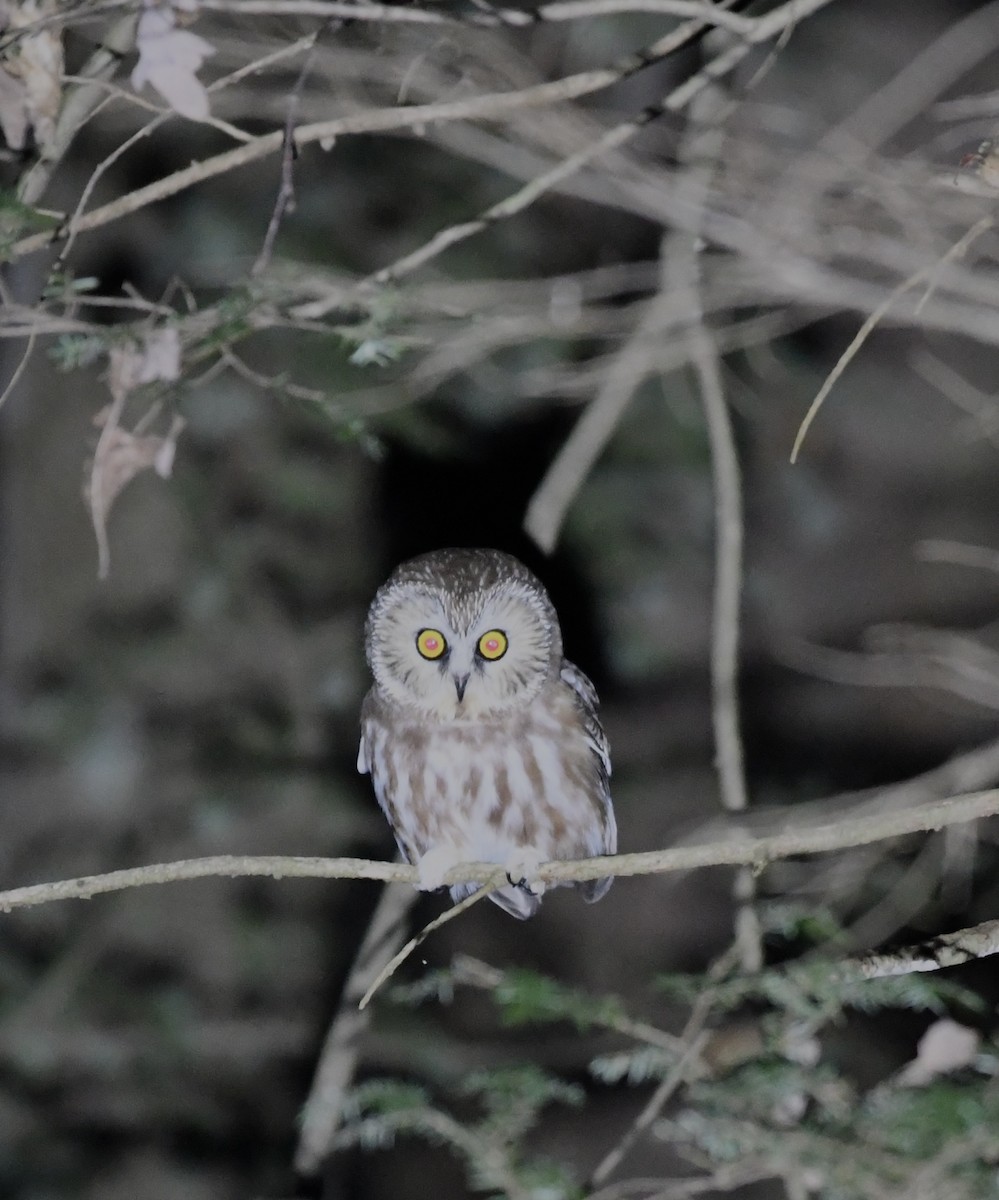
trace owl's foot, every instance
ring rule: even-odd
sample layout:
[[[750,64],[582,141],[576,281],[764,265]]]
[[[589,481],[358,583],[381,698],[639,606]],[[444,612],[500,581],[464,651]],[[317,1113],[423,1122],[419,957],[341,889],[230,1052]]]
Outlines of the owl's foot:
[[[540,897],[544,895],[546,888],[546,883],[535,878],[542,863],[546,861],[546,857],[532,847],[517,848],[504,864],[507,878],[512,886],[520,888],[534,896]]]
[[[438,845],[432,847],[420,857],[416,864],[418,875],[417,888],[426,891],[436,891],[442,887],[447,873],[453,868],[469,860],[468,854],[455,846]]]

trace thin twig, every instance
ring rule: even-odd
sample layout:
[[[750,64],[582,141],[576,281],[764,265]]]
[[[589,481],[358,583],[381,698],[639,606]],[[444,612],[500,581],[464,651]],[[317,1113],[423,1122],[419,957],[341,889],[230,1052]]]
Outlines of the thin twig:
[[[315,31],[293,88],[288,97],[281,160],[280,182],[278,192],[260,253],[251,270],[251,276],[258,276],[269,266],[280,225],[285,215],[295,210],[294,163],[297,153],[295,126],[305,82],[312,64],[319,38],[331,25],[334,18],[330,17],[324,26]]]
[[[528,504],[523,524],[525,531],[545,553],[550,553],[554,548],[570,505],[627,409],[637,389],[648,375],[657,369],[661,356],[662,335],[671,322],[681,318],[675,297],[663,287],[648,306],[637,328],[615,357],[597,394],[588,405],[548,469]]]
[[[639,1115],[613,1148],[607,1153],[592,1173],[589,1183],[590,1188],[601,1186],[617,1168],[641,1137],[657,1119],[670,1099],[685,1081],[688,1073],[699,1061],[709,1037],[705,1026],[714,1005],[714,990],[709,988],[697,996],[680,1037],[680,1042],[686,1046],[684,1052],[659,1085]],[[730,949],[720,956],[709,969],[709,979],[716,980],[731,967],[733,957]]]
[[[294,137],[294,126],[293,105],[289,103],[289,112],[285,130],[282,150],[280,180],[278,191],[260,252],[250,272],[253,277],[259,275],[269,266],[278,231],[285,215],[294,211],[295,205],[294,172],[294,161],[297,155]]]
[[[334,141],[338,136],[424,127],[439,121],[500,119],[515,113],[599,92],[674,51],[675,32],[612,65],[512,91],[413,106],[384,108],[302,126],[296,132],[297,145]],[[284,143],[283,130],[263,135],[247,144],[193,164],[89,212],[78,225],[79,232],[98,228],[194,185],[279,151]],[[733,69],[755,45],[779,35],[789,26],[828,4],[833,0],[786,0],[781,6],[753,20],[752,28],[742,34],[745,40],[711,63],[672,95],[676,111],[712,79]],[[64,229],[58,228],[22,237],[5,251],[5,260],[12,261],[38,251],[64,236]]]
[[[593,142],[568,156],[471,220],[442,229],[422,246],[369,276],[362,284],[381,284],[396,280],[422,266],[451,247],[476,235],[498,221],[517,215],[588,165],[628,142],[650,123],[666,113],[680,112],[705,86],[735,69],[757,41],[781,35],[805,14],[799,11],[788,14],[783,26],[768,20],[765,37],[761,37],[759,27],[754,28],[752,39],[734,46],[721,58],[714,60],[669,93],[657,104],[646,108],[637,116],[612,127]],[[656,60],[661,59],[681,48],[705,29],[704,21],[696,19],[685,23],[655,44]],[[317,307],[309,308],[310,315],[317,315]]]
[[[555,22],[637,12],[697,19],[702,23],[728,29],[737,34],[748,34],[755,28],[755,19],[728,12],[702,0],[558,0],[529,11],[484,4],[483,11],[451,15],[429,10],[365,3],[352,4],[336,0],[200,0],[201,7],[207,10],[219,10],[239,16],[271,14],[309,16],[379,22],[400,22],[441,25],[466,24],[524,26],[548,21]]]
[[[669,1100],[684,1082],[691,1067],[699,1061],[701,1053],[708,1039],[708,1034],[702,1027],[705,1014],[696,1008],[681,1036],[687,1043],[685,1051],[657,1087],[638,1116],[617,1144],[606,1154],[592,1174],[590,1182],[591,1187],[600,1187],[616,1169],[641,1137],[656,1120]]]
[[[682,1036],[671,1034],[647,1023],[629,1017],[618,1011],[617,1005],[609,1004],[605,1011],[598,1011],[593,1017],[591,1022],[595,1027],[607,1029],[661,1050],[672,1056],[680,1055],[685,1048]],[[503,984],[506,977],[502,970],[466,954],[458,954],[453,957],[449,976],[456,985],[467,986],[492,993]]]
[[[377,975],[365,992],[358,1004],[358,1008],[363,1011],[379,988],[390,978],[404,961],[438,928],[454,919],[473,905],[487,898],[491,889],[484,887],[478,889],[430,922],[399,950]]]
[[[862,325],[827,377],[811,404],[797,431],[790,457],[791,464],[796,462],[805,438],[820,408],[840,377],[884,316],[900,297],[926,279],[931,281],[931,286],[917,308],[921,309],[932,289],[932,283],[946,264],[962,256],[975,240],[995,224],[995,218],[990,215],[980,219],[938,259],[908,277],[878,304]]]
[[[31,359],[36,343],[39,331],[33,324],[29,331],[26,345],[8,382],[0,395],[0,407],[1,409],[20,381]]]

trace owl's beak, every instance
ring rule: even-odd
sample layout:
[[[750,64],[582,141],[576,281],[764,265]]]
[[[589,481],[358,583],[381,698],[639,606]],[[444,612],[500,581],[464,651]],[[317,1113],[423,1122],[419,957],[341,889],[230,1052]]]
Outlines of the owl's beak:
[[[463,701],[464,696],[469,679],[469,673],[463,674],[454,674],[453,678],[459,703]]]

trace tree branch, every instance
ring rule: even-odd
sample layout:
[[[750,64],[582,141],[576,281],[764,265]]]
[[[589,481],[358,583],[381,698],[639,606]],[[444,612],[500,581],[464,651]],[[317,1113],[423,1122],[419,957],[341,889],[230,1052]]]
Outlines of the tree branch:
[[[345,1096],[355,1073],[360,1041],[370,1022],[370,1013],[359,1005],[405,936],[405,920],[416,899],[416,893],[409,888],[385,887],[369,923],[346,982],[322,1049],[308,1097],[301,1113],[299,1138],[294,1159],[295,1170],[302,1175],[316,1174],[331,1150],[333,1139],[340,1124]]]
[[[999,814],[999,789],[984,791],[930,802],[906,810],[858,815],[848,810],[829,822],[801,830],[760,837],[744,835],[718,841],[646,852],[544,863],[537,871],[537,880],[549,883],[583,882],[609,875],[624,877],[677,872],[712,866],[749,866],[761,871],[768,863],[790,857],[831,852],[949,826]],[[296,856],[231,856],[221,855],[119,870],[108,873],[0,891],[0,912],[67,899],[83,899],[134,887],[210,877],[347,878],[417,883],[417,869],[406,864],[361,859]],[[444,885],[474,882],[491,889],[507,884],[505,869],[494,863],[472,863],[453,868],[445,876]]]
[[[302,126],[295,130],[295,143],[300,146],[313,142],[328,142],[339,136],[417,128],[439,121],[500,119],[508,114],[581,97],[607,88],[674,51],[678,32],[674,30],[658,41],[612,65],[509,92],[498,93],[415,106],[382,108]],[[89,212],[73,226],[78,233],[97,228],[199,183],[279,151],[285,143],[284,131],[279,129],[232,150],[198,162]],[[778,35],[833,0],[787,0],[777,8],[751,21],[749,27],[741,31],[743,39],[672,94],[670,108],[678,111],[710,80],[730,72],[754,46]],[[7,249],[4,259],[11,262],[37,251],[60,239],[65,232],[61,227],[22,237]],[[627,128],[640,127],[645,121],[627,123]]]
[[[842,964],[837,971],[837,979],[871,979],[935,971],[999,953],[999,920],[992,920],[893,951],[873,953]]]
[[[743,524],[740,468],[723,384],[720,357],[713,333],[707,326],[702,293],[701,248],[703,244],[699,229],[708,208],[711,183],[725,148],[723,124],[727,109],[719,86],[705,87],[691,106],[691,124],[678,155],[686,169],[676,189],[679,201],[702,216],[693,229],[672,234],[666,245],[673,282],[691,296],[687,342],[698,383],[711,452],[715,518],[715,552],[711,636],[712,719],[721,803],[730,814],[744,811],[748,805],[738,701],[738,674],[743,562]],[[756,891],[753,869],[743,866],[734,882],[736,943],[742,967],[747,972],[758,971],[763,965],[762,931],[754,903]]]
[[[727,11],[703,0],[557,0],[530,11],[483,4],[482,11],[451,15],[417,8],[367,3],[352,4],[336,0],[200,0],[200,7],[239,16],[280,14],[283,18],[291,15],[390,23],[398,22],[443,25],[526,26],[543,22],[567,21],[599,16],[639,12],[696,19],[703,23],[729,29],[736,34],[749,34],[754,28],[758,20]]]

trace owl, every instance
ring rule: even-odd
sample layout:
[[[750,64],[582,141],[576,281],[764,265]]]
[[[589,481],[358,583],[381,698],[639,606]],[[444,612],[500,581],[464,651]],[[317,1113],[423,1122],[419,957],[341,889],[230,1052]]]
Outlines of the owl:
[[[546,885],[530,878],[541,862],[616,853],[617,833],[609,791],[610,763],[607,741],[598,718],[596,691],[586,675],[564,658],[558,616],[541,582],[518,560],[494,549],[443,549],[403,562],[376,593],[365,626],[365,652],[375,682],[362,706],[358,771],[371,774],[376,798],[392,828],[404,859],[417,867],[420,889],[435,890],[451,867],[468,861],[504,865],[510,885],[491,892],[489,899],[522,920],[537,913]],[[601,899],[613,880],[609,877],[578,884],[587,902]],[[480,886],[472,882],[449,889],[456,903]]]

